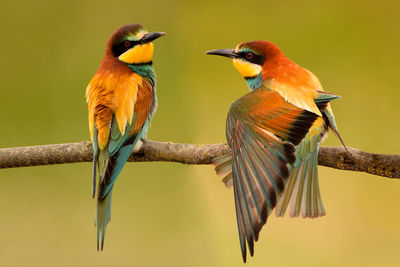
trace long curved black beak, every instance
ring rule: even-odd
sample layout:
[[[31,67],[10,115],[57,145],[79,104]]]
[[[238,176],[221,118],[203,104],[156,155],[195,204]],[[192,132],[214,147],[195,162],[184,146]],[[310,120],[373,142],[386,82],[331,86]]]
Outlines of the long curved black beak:
[[[160,37],[164,36],[167,33],[163,32],[149,32],[151,33],[146,33],[140,40],[141,43],[143,44],[151,42]]]
[[[217,55],[226,57],[231,58],[237,58],[238,56],[234,49],[217,49],[215,50],[211,50],[206,52],[207,55]]]

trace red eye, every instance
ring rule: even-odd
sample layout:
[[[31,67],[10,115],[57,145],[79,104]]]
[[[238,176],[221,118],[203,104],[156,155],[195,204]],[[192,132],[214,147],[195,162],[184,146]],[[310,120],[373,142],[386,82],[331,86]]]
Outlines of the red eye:
[[[131,46],[131,42],[127,41],[125,41],[124,45],[126,46],[124,47],[128,47],[127,48]]]
[[[249,52],[245,54],[245,58],[248,60],[250,60],[254,58],[254,54],[250,52]]]

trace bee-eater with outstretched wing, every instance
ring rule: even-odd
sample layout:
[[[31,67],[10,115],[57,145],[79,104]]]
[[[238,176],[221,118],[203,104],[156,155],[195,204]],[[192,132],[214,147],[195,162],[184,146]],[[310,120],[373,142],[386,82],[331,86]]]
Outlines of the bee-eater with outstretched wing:
[[[274,43],[264,41],[253,41],[239,44],[235,49],[220,49],[207,52],[207,54],[226,56],[233,59],[233,64],[244,78],[251,92],[240,98],[231,105],[228,115],[226,129],[227,141],[232,150],[231,154],[213,160],[217,173],[224,176],[223,180],[228,187],[233,184],[239,236],[243,259],[246,262],[246,239],[251,255],[253,255],[253,242],[257,241],[259,233],[271,210],[276,206],[276,215],[283,216],[290,203],[290,216],[317,217],[325,214],[319,191],[317,171],[318,148],[329,127],[338,135],[334,118],[329,102],[339,97],[324,91],[318,79],[312,73],[289,60]]]
[[[155,74],[152,63],[154,44],[151,42],[165,34],[161,32],[147,32],[140,24],[131,24],[119,27],[111,36],[108,41],[104,57],[99,68],[86,89],[86,97],[89,114],[89,129],[94,151],[93,160],[93,177],[92,194],[94,198],[96,191],[96,173],[98,174],[97,207],[95,219],[95,224],[97,228],[97,250],[103,250],[105,231],[111,215],[111,205],[112,191],[115,181],[133,150],[137,151],[141,144],[141,139],[146,138],[149,125],[157,107],[156,86]],[[101,247],[99,247],[101,237]]]

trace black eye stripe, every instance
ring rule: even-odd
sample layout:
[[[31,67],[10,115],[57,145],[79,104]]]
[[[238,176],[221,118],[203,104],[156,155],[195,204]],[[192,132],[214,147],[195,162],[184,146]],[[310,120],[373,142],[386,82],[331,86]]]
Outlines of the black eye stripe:
[[[134,41],[124,40],[118,43],[113,45],[112,48],[113,55],[116,57],[120,56],[122,54],[128,50],[141,43],[139,42],[141,41]],[[127,45],[128,41],[130,45],[127,46]]]
[[[239,57],[249,62],[260,65],[262,66],[265,60],[264,56],[255,54],[255,53],[248,51],[240,51],[242,52],[238,52]],[[247,54],[251,53],[252,55],[252,57]]]

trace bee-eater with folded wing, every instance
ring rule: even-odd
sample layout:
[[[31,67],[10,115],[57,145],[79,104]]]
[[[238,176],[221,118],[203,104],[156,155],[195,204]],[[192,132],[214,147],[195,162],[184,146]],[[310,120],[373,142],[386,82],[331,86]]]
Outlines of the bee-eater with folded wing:
[[[156,86],[155,74],[152,62],[154,44],[151,42],[165,34],[161,32],[147,32],[140,24],[130,24],[122,26],[115,31],[108,40],[104,57],[96,73],[90,82],[86,90],[86,97],[89,115],[89,126],[90,134],[93,145],[93,175],[92,194],[95,198],[96,190],[96,179],[98,175],[97,196],[97,206],[95,220],[95,224],[97,228],[97,250],[103,250],[105,231],[111,215],[111,205],[112,191],[115,181],[129,157],[132,151],[137,151],[141,144],[141,139],[146,138],[149,125],[157,107]]]
[[[290,203],[290,216],[317,217],[325,214],[318,186],[317,159],[319,146],[329,127],[338,135],[334,118],[329,102],[339,97],[323,91],[321,84],[315,75],[288,59],[275,44],[267,41],[253,41],[239,44],[235,49],[220,49],[207,52],[207,54],[225,56],[233,59],[233,64],[244,78],[251,92],[240,98],[231,105],[227,119],[226,132],[228,144],[231,148],[231,154],[217,158],[214,162],[217,174],[225,176],[223,180],[227,186],[233,185],[240,244],[244,261],[246,261],[246,239],[251,256],[254,252],[254,241],[258,240],[259,231],[265,223],[271,210],[276,206],[276,216],[283,216]]]

